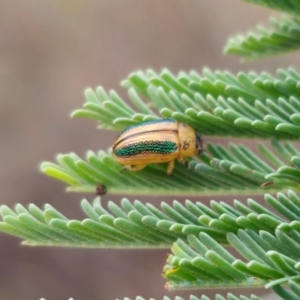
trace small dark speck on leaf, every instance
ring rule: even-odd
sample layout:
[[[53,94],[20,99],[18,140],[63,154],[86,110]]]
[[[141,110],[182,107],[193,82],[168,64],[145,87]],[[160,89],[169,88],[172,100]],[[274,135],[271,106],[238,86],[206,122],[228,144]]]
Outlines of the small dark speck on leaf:
[[[107,192],[105,185],[101,183],[99,183],[96,188],[96,195],[101,196],[101,195],[105,195]]]

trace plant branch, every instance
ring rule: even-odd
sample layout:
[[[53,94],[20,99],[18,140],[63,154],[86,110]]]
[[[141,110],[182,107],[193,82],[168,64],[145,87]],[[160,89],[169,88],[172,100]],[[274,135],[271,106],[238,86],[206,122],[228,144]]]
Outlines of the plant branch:
[[[300,14],[300,6],[298,1],[276,0],[243,0],[243,1],[267,7],[284,12],[286,12],[292,14]]]
[[[108,210],[101,205],[100,199],[96,198],[92,205],[86,200],[82,201],[81,206],[87,217],[83,220],[70,220],[47,203],[42,211],[33,204],[29,205],[28,209],[20,204],[16,205],[14,211],[4,205],[0,207],[0,212],[2,219],[0,226],[0,231],[19,237],[28,245],[111,248],[168,248],[177,238],[187,243],[187,237],[192,234],[198,236],[201,232],[209,235],[220,244],[228,244],[227,235],[231,233],[236,234],[242,229],[250,229],[257,234],[261,229],[271,235],[275,235],[277,229],[281,230],[294,236],[300,231],[300,199],[292,190],[286,195],[279,193],[276,198],[268,194],[265,195],[265,200],[270,209],[249,198],[247,205],[235,200],[233,207],[223,201],[217,202],[212,200],[209,207],[199,202],[193,202],[186,200],[185,205],[175,200],[172,206],[162,202],[160,210],[150,203],[144,204],[137,200],[132,202],[124,198],[119,206],[112,202],[108,202]],[[282,264],[287,271],[289,267]]]
[[[129,125],[144,121],[156,119],[160,117],[167,118],[173,118],[180,122],[187,123],[204,136],[227,136],[255,138],[253,137],[268,138],[275,137],[283,139],[298,139],[300,134],[300,120],[299,89],[300,75],[293,69],[283,70],[279,69],[277,77],[264,73],[258,74],[241,72],[236,75],[226,72],[213,72],[208,69],[204,69],[201,75],[195,72],[188,74],[181,72],[177,77],[167,70],[162,71],[159,75],[152,71],[132,73],[122,84],[129,89],[129,97],[137,111],[132,108],[113,91],[108,95],[100,86],[95,92],[91,89],[86,90],[86,102],[83,109],[75,110],[71,116],[88,118],[98,121],[101,128],[120,130]],[[148,98],[145,104],[144,97]]]
[[[297,17],[289,18],[285,16],[279,20],[275,18],[271,18],[272,29],[267,29],[261,26],[257,27],[256,31],[249,32],[245,35],[240,35],[230,38],[227,43],[224,50],[225,54],[233,54],[241,56],[246,60],[257,59],[267,56],[277,55],[279,54],[286,53],[300,49],[300,18]],[[299,7],[299,13],[300,11],[300,5]]]
[[[91,192],[95,193],[99,185],[105,187],[109,193],[126,194],[141,194],[168,195],[176,193],[178,195],[218,194],[239,192],[240,193],[263,193],[267,188],[276,191],[289,188],[299,189],[300,167],[300,153],[289,143],[280,143],[273,139],[273,152],[265,146],[259,143],[259,150],[264,160],[244,146],[230,143],[228,149],[218,145],[208,144],[208,149],[214,159],[210,159],[207,154],[202,154],[196,159],[190,161],[190,170],[180,163],[176,163],[175,169],[171,176],[166,176],[166,164],[155,164],[147,166],[143,171],[121,173],[121,167],[112,157],[110,149],[108,153],[101,151],[97,154],[91,151],[88,152],[86,162],[73,153],[57,156],[57,164],[46,162],[42,163],[41,169],[45,174],[68,184],[68,191],[85,192]]]

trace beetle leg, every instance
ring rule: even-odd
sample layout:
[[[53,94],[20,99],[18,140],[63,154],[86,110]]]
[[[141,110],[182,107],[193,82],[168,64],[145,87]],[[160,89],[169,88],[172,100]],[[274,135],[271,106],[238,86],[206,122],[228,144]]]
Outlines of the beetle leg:
[[[147,164],[143,165],[126,165],[121,169],[121,173],[125,172],[127,170],[134,172],[141,170],[147,166]]]
[[[167,169],[167,173],[169,176],[172,172],[174,168],[175,160],[173,160],[169,162]]]
[[[190,169],[191,168],[188,162],[185,158],[181,157],[177,159],[179,160],[178,161],[183,164],[184,164],[187,169]]]
[[[185,164],[184,162],[186,169],[191,169],[191,167],[189,163],[187,162],[189,161],[185,161]]]

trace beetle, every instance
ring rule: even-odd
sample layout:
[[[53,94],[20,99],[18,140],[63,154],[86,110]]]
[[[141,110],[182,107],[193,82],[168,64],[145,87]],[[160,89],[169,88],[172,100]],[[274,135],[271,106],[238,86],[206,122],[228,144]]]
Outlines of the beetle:
[[[200,134],[196,133],[194,129],[185,123],[181,123],[171,118],[167,118],[165,119],[159,119],[137,123],[128,127],[119,134],[113,146],[113,158],[119,163],[125,165],[122,170],[138,171],[144,169],[148,164],[155,163],[168,163],[167,174],[170,175],[174,168],[175,159],[189,167],[189,165],[185,158],[186,157],[192,157],[203,152],[202,140]]]

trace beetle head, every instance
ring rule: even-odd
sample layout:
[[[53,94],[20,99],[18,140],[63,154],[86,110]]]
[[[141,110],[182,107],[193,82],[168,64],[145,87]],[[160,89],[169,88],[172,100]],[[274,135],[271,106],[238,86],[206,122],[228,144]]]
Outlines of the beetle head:
[[[201,134],[196,133],[196,146],[197,154],[202,154],[205,150],[203,148],[202,139],[200,135]]]

